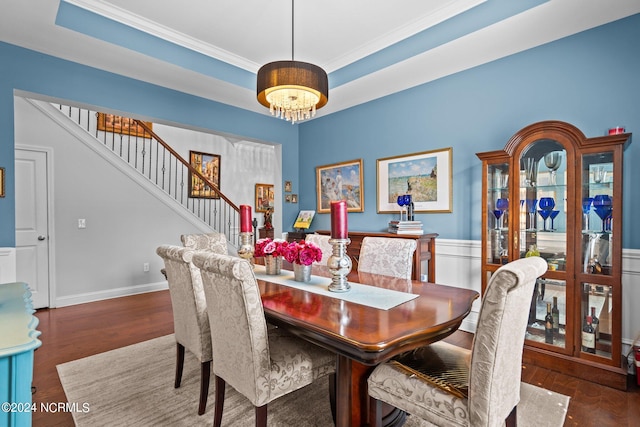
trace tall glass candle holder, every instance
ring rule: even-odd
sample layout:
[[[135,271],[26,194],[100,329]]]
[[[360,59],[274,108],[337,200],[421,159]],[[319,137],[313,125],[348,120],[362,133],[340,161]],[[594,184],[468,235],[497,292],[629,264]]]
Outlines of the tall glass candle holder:
[[[351,288],[347,280],[347,276],[351,272],[352,266],[351,260],[347,253],[346,249],[350,242],[350,238],[338,239],[333,238],[328,240],[332,247],[332,254],[327,261],[327,265],[332,277],[332,283],[329,285],[328,290],[334,292],[348,292]]]
[[[254,262],[254,255],[253,236],[254,236],[253,232],[239,232],[240,240],[240,246],[238,250],[238,255],[240,258],[247,259],[253,266]]]

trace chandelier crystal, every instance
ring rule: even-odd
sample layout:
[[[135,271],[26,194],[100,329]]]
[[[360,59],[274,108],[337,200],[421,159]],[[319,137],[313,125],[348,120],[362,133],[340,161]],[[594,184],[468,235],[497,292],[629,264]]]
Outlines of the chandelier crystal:
[[[279,61],[268,63],[260,68],[257,75],[257,98],[260,103],[269,109],[272,115],[293,123],[316,116],[316,110],[324,106],[328,100],[328,78],[326,72],[321,68],[313,64],[293,60],[294,46],[293,30],[294,26],[294,12],[292,0],[292,61]]]

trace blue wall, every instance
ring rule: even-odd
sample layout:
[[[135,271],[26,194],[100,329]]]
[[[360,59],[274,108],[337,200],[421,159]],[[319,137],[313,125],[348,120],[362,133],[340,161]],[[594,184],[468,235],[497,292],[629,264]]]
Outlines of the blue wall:
[[[640,38],[640,14],[601,27],[353,108],[295,126],[270,117],[242,110],[9,45],[0,42],[0,166],[7,169],[7,197],[0,200],[0,247],[15,246],[13,161],[14,155],[13,90],[17,89],[87,104],[240,136],[283,144],[283,180],[292,180],[300,204],[283,204],[283,228],[288,229],[299,209],[316,209],[315,166],[362,158],[364,163],[365,212],[349,214],[350,229],[383,230],[392,215],[376,213],[376,159],[453,146],[453,214],[419,214],[426,230],[439,233],[443,238],[480,240],[480,162],[474,153],[502,148],[511,135],[528,124],[542,120],[562,120],[576,125],[588,136],[603,135],[607,128],[621,124],[630,132],[640,133],[640,52],[635,45]],[[640,230],[631,215],[640,211],[637,184],[640,180],[640,168],[634,167],[640,160],[640,143],[630,144],[625,154],[624,188],[625,194],[623,247],[640,249]],[[313,223],[313,229],[329,229],[329,215],[317,214]]]
[[[13,90],[17,89],[64,100],[128,112],[154,119],[170,121],[250,139],[279,143],[283,145],[283,179],[296,181],[298,174],[298,126],[263,115],[232,107],[150,84],[45,55],[0,42],[0,167],[6,168],[6,198],[0,198],[0,247],[15,247],[14,141]],[[297,205],[285,204],[283,215],[283,224],[292,224],[298,211]]]
[[[300,208],[316,209],[315,166],[362,158],[364,165],[365,212],[349,214],[349,228],[356,230],[384,230],[392,214],[376,214],[376,159],[448,147],[453,147],[453,214],[417,214],[428,232],[438,232],[442,238],[479,240],[481,236],[481,163],[474,153],[501,149],[515,132],[529,124],[544,120],[562,120],[577,126],[589,137],[604,135],[609,127],[621,124],[630,132],[640,133],[640,53],[636,43],[640,38],[640,14],[444,78],[430,83],[300,125]],[[637,220],[640,204],[638,186],[640,179],[640,141],[625,150],[624,175],[624,226],[623,247],[640,249],[640,229]],[[329,229],[329,214],[314,217],[313,229]]]

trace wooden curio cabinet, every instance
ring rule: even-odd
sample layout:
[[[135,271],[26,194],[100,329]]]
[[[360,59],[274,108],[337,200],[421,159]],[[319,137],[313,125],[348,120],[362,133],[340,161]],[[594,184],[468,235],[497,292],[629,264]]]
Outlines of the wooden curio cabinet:
[[[626,389],[626,366],[621,355],[622,293],[622,176],[623,151],[630,142],[630,133],[588,138],[572,124],[556,121],[544,121],[527,126],[515,134],[501,150],[476,154],[482,161],[483,184],[482,207],[482,292],[493,273],[504,263],[531,255],[539,255],[549,263],[548,271],[537,282],[531,301],[523,361],[619,389]],[[549,304],[553,307],[553,331],[545,331],[545,318]],[[594,339],[582,332],[590,318],[595,329]]]

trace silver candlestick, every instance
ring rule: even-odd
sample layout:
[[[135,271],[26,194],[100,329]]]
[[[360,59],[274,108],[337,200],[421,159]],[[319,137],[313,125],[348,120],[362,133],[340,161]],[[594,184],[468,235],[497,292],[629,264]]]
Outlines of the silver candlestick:
[[[254,260],[253,256],[254,254],[254,247],[252,243],[253,237],[253,232],[240,232],[240,248],[238,249],[238,253],[239,257],[248,260],[253,266]]]
[[[350,238],[344,239],[329,239],[329,242],[332,246],[333,251],[327,262],[328,268],[332,275],[332,283],[329,285],[328,290],[334,292],[345,292],[349,291],[351,287],[347,280],[347,277],[352,268],[352,263],[350,258],[346,252],[346,248],[350,243]]]

